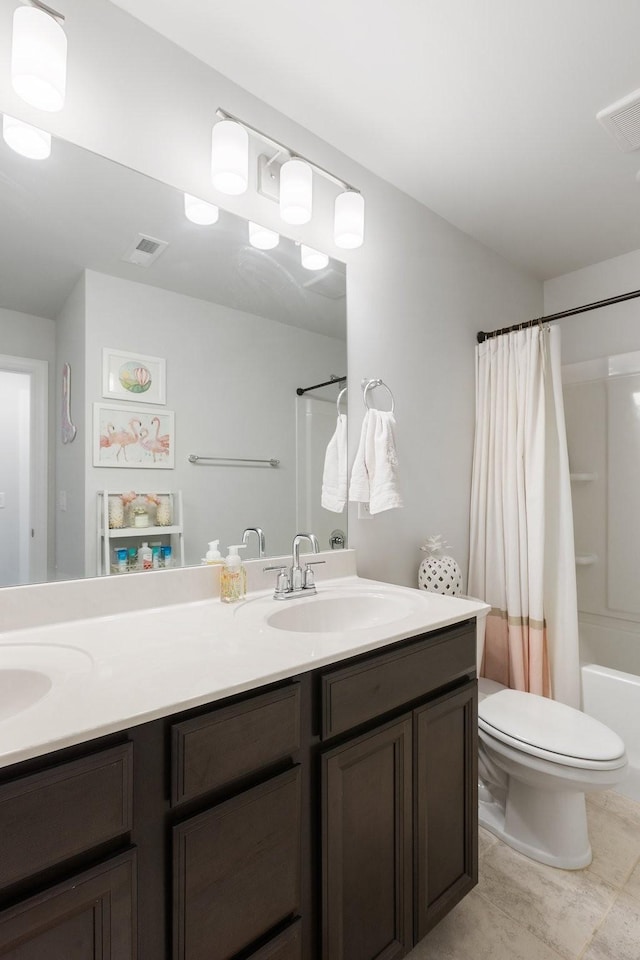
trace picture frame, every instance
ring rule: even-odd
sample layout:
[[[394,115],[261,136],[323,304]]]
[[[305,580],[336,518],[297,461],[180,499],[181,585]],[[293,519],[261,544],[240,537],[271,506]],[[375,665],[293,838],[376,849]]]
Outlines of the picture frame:
[[[98,467],[141,469],[173,469],[175,465],[175,412],[168,410],[143,410],[138,407],[129,407],[118,404],[97,402],[93,404],[93,466]]]
[[[155,404],[166,404],[166,359],[137,353],[133,351],[122,351],[105,347],[102,351],[102,394],[104,398],[125,400],[129,402]]]

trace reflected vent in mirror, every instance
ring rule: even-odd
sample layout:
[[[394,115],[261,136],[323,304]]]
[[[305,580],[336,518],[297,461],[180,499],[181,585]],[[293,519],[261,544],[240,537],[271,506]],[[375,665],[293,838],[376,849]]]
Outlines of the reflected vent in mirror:
[[[148,267],[158,258],[168,245],[168,242],[147,236],[140,233],[128,248],[122,259],[135,265],[139,266]]]

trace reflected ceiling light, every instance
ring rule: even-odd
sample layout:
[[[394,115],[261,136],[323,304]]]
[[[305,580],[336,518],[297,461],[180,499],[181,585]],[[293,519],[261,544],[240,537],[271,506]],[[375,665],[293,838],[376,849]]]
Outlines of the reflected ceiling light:
[[[318,251],[301,243],[301,263],[304,268],[315,271],[323,269],[328,265],[329,259],[328,255],[322,252]]]
[[[186,217],[195,224],[202,225],[213,225],[219,220],[219,208],[216,206],[190,194],[184,193],[184,208]]]
[[[312,171],[310,166],[304,161],[297,158],[292,158],[283,164],[280,171],[280,214],[283,220],[289,224],[300,225],[307,223],[312,217]]]
[[[67,40],[62,24],[65,17],[35,1],[33,6],[19,6],[14,13],[11,61],[11,76],[13,89],[24,101],[41,110],[52,112],[61,110],[64,105],[66,85]]]
[[[246,191],[248,184],[248,133],[244,126],[234,120],[224,119],[213,126],[212,137],[212,163],[211,170],[213,183],[215,188],[228,195],[240,195]]]
[[[47,159],[51,152],[51,134],[36,127],[5,114],[3,118],[3,138],[9,147],[19,154],[30,159]]]
[[[364,197],[359,193],[349,190],[338,195],[335,202],[334,239],[337,246],[346,249],[352,249],[362,246],[364,234]]]
[[[249,240],[251,245],[257,249],[266,250],[272,249],[278,246],[280,238],[279,234],[275,231],[269,229],[251,221],[249,223]]]

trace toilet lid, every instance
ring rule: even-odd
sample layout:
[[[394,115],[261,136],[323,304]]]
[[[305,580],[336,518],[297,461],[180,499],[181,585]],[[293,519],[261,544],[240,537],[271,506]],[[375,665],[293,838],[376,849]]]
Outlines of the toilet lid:
[[[506,689],[486,698],[478,707],[479,726],[498,740],[507,743],[515,743],[524,751],[532,747],[558,756],[559,760],[564,757],[588,761],[611,761],[625,756],[625,745],[619,736],[603,724],[578,710],[561,703],[532,694]]]

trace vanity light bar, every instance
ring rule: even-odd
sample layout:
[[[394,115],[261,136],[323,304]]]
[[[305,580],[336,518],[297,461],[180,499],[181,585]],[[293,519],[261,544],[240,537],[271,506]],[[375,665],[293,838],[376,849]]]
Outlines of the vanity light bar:
[[[287,153],[291,159],[302,160],[315,171],[326,179],[347,190],[359,193],[351,184],[333,174],[313,161],[276,140],[249,124],[221,108],[217,108],[216,115],[219,119],[234,121],[242,126],[253,135],[272,147],[279,153]]]

